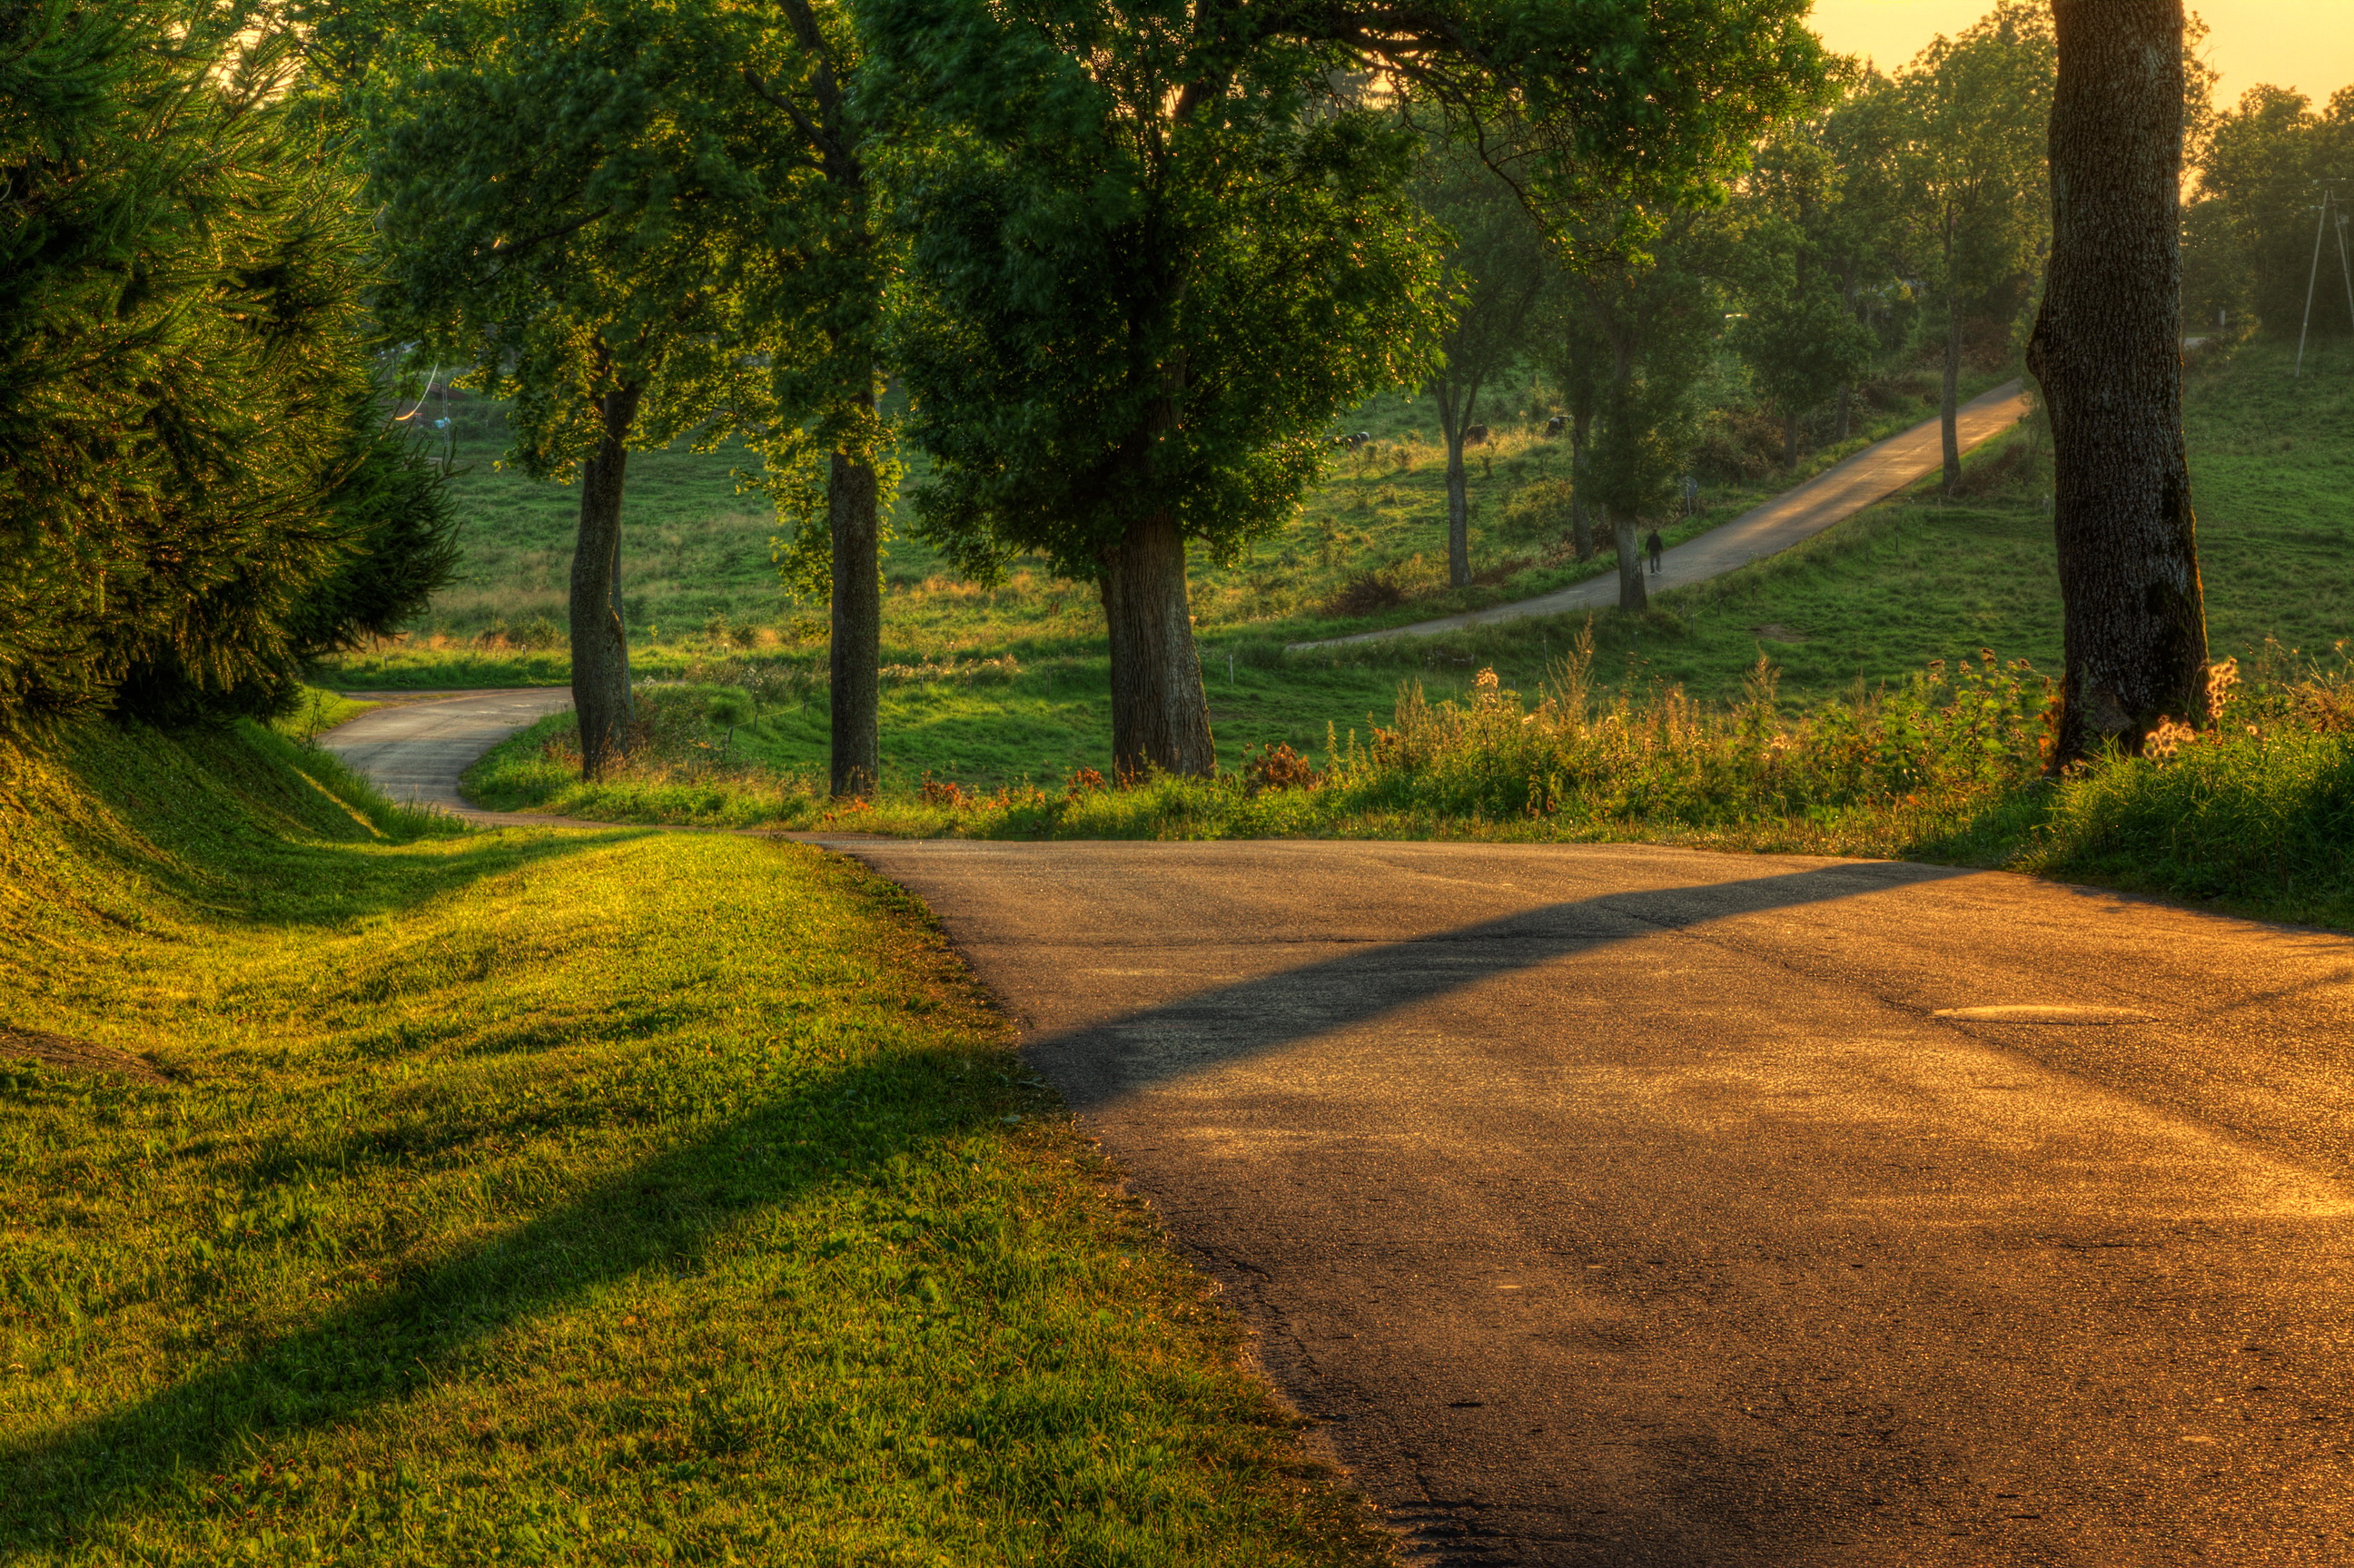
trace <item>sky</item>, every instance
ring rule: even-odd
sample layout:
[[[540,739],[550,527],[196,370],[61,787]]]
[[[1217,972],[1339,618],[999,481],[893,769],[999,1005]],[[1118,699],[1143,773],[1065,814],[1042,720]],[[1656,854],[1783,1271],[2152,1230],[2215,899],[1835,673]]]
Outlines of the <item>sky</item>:
[[[2319,106],[2338,88],[2354,84],[2354,0],[2190,0],[2190,7],[2211,26],[2205,50],[2209,65],[2223,73],[2215,91],[2218,107],[2229,106],[2249,87],[2266,82],[2301,90]],[[1991,7],[1988,0],[1816,0],[1810,24],[1833,50],[1872,58],[1884,71],[1898,68],[1937,35],[1958,33]]]

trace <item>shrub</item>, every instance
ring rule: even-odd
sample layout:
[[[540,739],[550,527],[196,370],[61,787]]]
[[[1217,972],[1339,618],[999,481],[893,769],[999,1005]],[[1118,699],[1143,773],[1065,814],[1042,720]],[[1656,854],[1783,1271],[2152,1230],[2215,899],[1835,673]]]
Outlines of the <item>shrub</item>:
[[[0,729],[20,729],[115,702],[158,719],[273,711],[292,701],[304,660],[393,628],[448,577],[450,518],[436,473],[402,437],[386,434],[373,403],[357,296],[368,229],[343,161],[325,151],[301,100],[287,93],[295,38],[282,30],[243,31],[251,7],[210,9],[89,0],[78,5],[0,7]]]

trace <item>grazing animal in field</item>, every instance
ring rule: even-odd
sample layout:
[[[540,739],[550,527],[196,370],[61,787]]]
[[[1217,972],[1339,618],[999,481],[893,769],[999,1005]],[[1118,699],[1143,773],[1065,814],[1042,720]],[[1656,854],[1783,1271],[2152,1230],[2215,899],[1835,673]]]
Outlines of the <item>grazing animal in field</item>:
[[[1355,451],[1373,440],[1370,431],[1359,431],[1332,438],[1335,444],[1352,451]]]
[[[1485,444],[1490,439],[1490,433],[1489,428],[1483,424],[1468,426],[1463,431],[1462,443],[1466,448]]]
[[[1557,438],[1566,430],[1568,422],[1566,416],[1555,415],[1549,418],[1544,429],[1544,436],[1548,439]]]

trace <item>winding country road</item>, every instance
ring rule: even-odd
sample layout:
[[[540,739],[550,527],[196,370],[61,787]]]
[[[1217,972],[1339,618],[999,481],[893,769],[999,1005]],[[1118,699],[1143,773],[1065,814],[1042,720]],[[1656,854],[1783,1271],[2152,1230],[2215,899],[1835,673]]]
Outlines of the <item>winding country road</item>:
[[[1942,467],[1942,422],[1934,418],[1870,447],[1720,526],[1663,551],[1659,571],[1646,577],[1648,592],[1659,594],[1718,577],[1810,538]],[[1603,609],[1618,602],[1617,577],[1613,571],[1538,597],[1396,627],[1290,645],[1294,650],[1340,646],[1402,636],[1425,636],[1490,624]],[[2020,383],[2012,380],[1960,407],[1956,437],[1964,452],[2015,426],[2028,411],[2029,401]]]
[[[1261,1362],[1406,1538],[1411,1562],[1632,1568],[2348,1563],[2354,1551],[2354,939],[2201,915],[2002,874],[1649,847],[1309,842],[1005,843],[819,839],[915,890],[1023,1026],[1026,1050],[1257,1332]],[[387,709],[345,754],[384,779],[418,776]],[[496,697],[444,702],[432,734],[474,712],[488,725]]]

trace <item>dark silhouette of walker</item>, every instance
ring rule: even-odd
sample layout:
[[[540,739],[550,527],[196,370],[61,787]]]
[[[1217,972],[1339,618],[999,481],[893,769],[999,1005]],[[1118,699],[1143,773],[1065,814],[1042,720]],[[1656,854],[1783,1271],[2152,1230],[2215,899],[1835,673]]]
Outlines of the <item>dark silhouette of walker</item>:
[[[1655,529],[1649,534],[1644,548],[1649,557],[1652,573],[1656,575],[1661,571],[1664,547],[1660,534]]]

